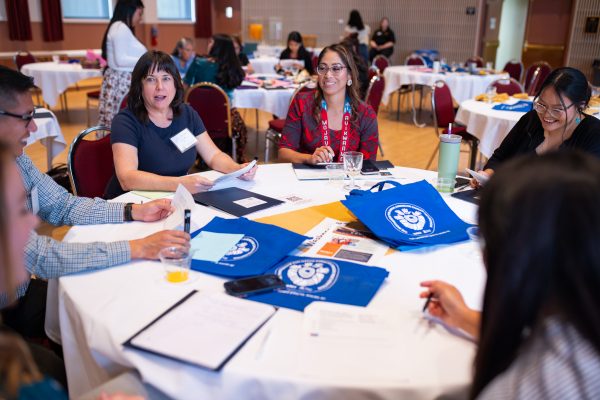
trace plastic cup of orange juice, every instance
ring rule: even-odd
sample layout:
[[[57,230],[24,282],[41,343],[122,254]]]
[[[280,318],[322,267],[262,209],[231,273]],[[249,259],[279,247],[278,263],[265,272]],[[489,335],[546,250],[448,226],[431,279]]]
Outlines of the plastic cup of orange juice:
[[[184,249],[177,247],[166,247],[159,251],[159,257],[165,269],[165,276],[167,281],[173,283],[178,283],[188,281],[192,256],[190,252]]]

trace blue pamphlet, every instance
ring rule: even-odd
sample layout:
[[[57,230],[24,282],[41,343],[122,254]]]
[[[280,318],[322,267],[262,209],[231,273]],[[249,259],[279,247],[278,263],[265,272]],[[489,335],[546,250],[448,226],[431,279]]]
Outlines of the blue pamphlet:
[[[498,104],[491,108],[494,110],[506,111],[521,112],[528,112],[532,109],[533,103],[530,101],[521,100],[516,103],[512,104]]]
[[[362,265],[343,261],[329,259],[297,257],[289,256],[265,273],[278,275],[285,283],[287,287],[275,291],[248,296],[248,299],[273,305],[303,311],[305,307],[314,301],[322,301],[360,306],[367,306],[378,290],[388,275],[388,271],[382,268]]]
[[[191,235],[193,239],[201,232],[236,234],[243,234],[242,238],[217,262],[195,259],[190,263],[193,270],[221,276],[234,277],[248,277],[262,274],[282,259],[290,252],[299,246],[307,237],[303,236],[282,228],[272,225],[255,222],[244,218],[226,219],[215,217],[205,226]]]

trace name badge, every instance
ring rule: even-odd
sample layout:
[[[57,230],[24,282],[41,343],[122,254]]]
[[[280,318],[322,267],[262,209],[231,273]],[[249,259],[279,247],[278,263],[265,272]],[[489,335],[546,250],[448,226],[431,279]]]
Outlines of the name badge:
[[[196,144],[196,137],[191,133],[189,129],[186,128],[170,139],[179,150],[182,154],[188,150]]]
[[[39,212],[40,207],[39,204],[39,194],[37,186],[34,186],[31,190],[30,194],[31,198],[32,208],[32,213],[36,216]]]

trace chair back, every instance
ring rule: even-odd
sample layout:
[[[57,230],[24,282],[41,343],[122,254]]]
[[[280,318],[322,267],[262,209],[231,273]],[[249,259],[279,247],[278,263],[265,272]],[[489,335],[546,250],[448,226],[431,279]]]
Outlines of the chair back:
[[[372,79],[375,75],[376,76],[380,75],[380,71],[376,66],[372,65],[368,70],[368,80],[370,83]]]
[[[537,94],[547,76],[549,75],[552,69],[548,63],[544,61],[540,61],[531,65],[526,71],[524,85],[526,90],[528,94],[533,96]]]
[[[484,65],[484,61],[481,57],[477,56],[473,56],[466,60],[465,65],[466,66],[468,67],[470,63],[475,63],[477,68],[482,68]]]
[[[431,88],[431,98],[434,122],[434,126],[438,135],[439,135],[439,128],[446,128],[449,124],[454,123],[455,117],[454,113],[453,100],[450,89],[443,80],[437,80]]]
[[[385,77],[376,75],[371,80],[366,94],[365,101],[368,104],[372,107],[377,115],[383,94],[385,86]]]
[[[102,197],[109,181],[115,173],[112,150],[110,140],[110,128],[103,126],[97,126],[81,131],[73,141],[70,146],[67,159],[67,166],[70,180],[73,192],[76,196],[89,197]],[[94,140],[96,137],[95,133],[100,133],[107,134],[100,139]]]
[[[391,64],[390,60],[385,56],[380,54],[376,56],[375,56],[371,65],[377,67],[380,73],[383,73],[386,68],[391,65]]]
[[[423,57],[413,53],[414,54],[409,55],[405,60],[405,65],[419,65],[426,66],[427,64],[426,60]]]
[[[120,111],[126,109],[128,104],[128,93],[124,95],[120,103],[119,110]]]
[[[34,63],[36,62],[36,58],[29,52],[25,52],[19,51],[14,57],[14,61],[16,66],[18,70],[20,70],[22,66],[27,64]]]
[[[505,93],[511,96],[517,93],[523,93],[524,89],[522,85],[516,80],[511,77],[507,79],[499,79],[492,82],[488,87],[495,87],[497,93]]]
[[[314,73],[316,73],[318,64],[318,55],[315,53],[313,53],[311,60],[313,68]]]
[[[512,59],[505,64],[503,71],[508,73],[510,77],[520,82],[521,82],[524,68],[523,64],[520,60]]]

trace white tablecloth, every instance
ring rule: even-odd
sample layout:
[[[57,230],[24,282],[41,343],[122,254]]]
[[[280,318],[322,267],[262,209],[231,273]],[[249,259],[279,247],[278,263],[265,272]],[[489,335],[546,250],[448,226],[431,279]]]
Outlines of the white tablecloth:
[[[274,57],[266,56],[264,57],[254,58],[249,60],[253,68],[255,73],[274,73],[275,71],[274,67],[279,61],[279,57]]]
[[[50,112],[53,117],[40,118],[36,118],[35,121],[38,129],[30,134],[27,140],[27,146],[28,146],[35,142],[39,141],[47,148],[47,161],[48,169],[51,169],[52,159],[64,150],[66,146],[66,142],[56,117],[50,110],[43,108],[39,108],[35,110],[37,114],[46,113]]]
[[[438,80],[444,80],[450,89],[453,97],[458,103],[471,98],[479,94],[484,93],[488,85],[495,80],[508,77],[507,73],[486,75],[471,75],[467,73],[441,73],[423,72],[423,67],[407,66],[393,66],[385,69],[384,76],[386,84],[382,100],[383,104],[387,104],[390,95],[396,91],[403,85],[414,84],[431,86]]]
[[[47,62],[42,62],[38,63],[25,64],[21,69],[22,74],[34,77],[34,84],[40,88],[45,102],[52,107],[56,106],[58,97],[62,93],[72,84],[84,79],[103,76],[101,70],[97,69],[85,69],[79,64],[74,64]]]
[[[234,91],[233,106],[239,108],[255,108],[275,115],[281,118],[285,118],[287,114],[289,103],[295,89],[273,89],[269,90],[261,88],[256,89],[237,89]]]
[[[180,285],[169,284],[164,279],[164,272],[159,262],[143,261],[105,270],[60,278],[59,308],[63,347],[71,396],[75,397],[116,375],[125,368],[136,368],[145,380],[176,399],[364,399],[433,398],[445,391],[466,385],[471,379],[475,344],[451,334],[439,325],[429,323],[422,318],[419,282],[426,279],[443,279],[457,285],[471,306],[480,307],[485,274],[477,246],[473,241],[459,244],[403,253],[398,252],[385,256],[380,265],[389,270],[390,275],[368,307],[394,310],[402,320],[404,329],[398,339],[402,346],[402,355],[390,357],[392,378],[365,379],[365,371],[341,367],[317,377],[299,364],[302,313],[282,308],[232,359],[219,374],[136,351],[124,350],[121,343],[194,288],[204,292],[223,291],[222,279],[193,271],[190,283]],[[278,196],[294,193],[309,199],[311,203],[299,205],[286,204],[257,213],[254,218],[341,199],[345,193],[323,181],[297,181],[289,164],[260,165],[254,182],[237,182],[239,186],[267,195]],[[82,226],[72,228],[65,239],[74,242],[88,242],[103,238],[115,240],[142,237],[162,228],[160,224],[129,223],[124,225]],[[472,223],[477,207],[450,197],[444,197],[460,217]],[[435,172],[398,167],[402,182],[435,177]],[[218,211],[198,206],[192,213],[194,222],[203,225],[215,215],[226,215]],[[140,201],[135,195],[126,193],[120,201]]]

